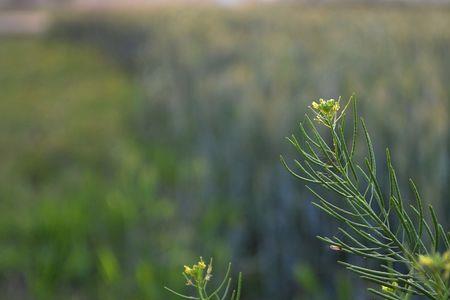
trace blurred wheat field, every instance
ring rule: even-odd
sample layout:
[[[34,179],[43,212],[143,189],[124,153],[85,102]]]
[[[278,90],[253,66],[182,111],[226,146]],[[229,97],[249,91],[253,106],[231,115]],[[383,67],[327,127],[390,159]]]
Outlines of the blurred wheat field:
[[[333,231],[334,225],[309,204],[310,196],[304,187],[293,181],[277,161],[280,153],[290,154],[284,137],[295,131],[309,103],[318,98],[357,95],[362,116],[366,119],[376,145],[380,173],[386,168],[383,162],[385,147],[389,146],[404,187],[409,176],[415,179],[425,199],[437,208],[443,221],[449,219],[450,10],[429,8],[272,6],[232,9],[175,7],[135,13],[56,15],[50,32],[38,37],[0,38],[0,177],[1,234],[0,239],[0,285],[8,299],[171,299],[161,287],[167,284],[177,288],[182,265],[200,255],[214,257],[219,269],[230,259],[244,274],[244,299],[365,299],[365,284],[347,273],[335,263],[336,258],[350,260],[355,258],[330,252],[314,236]]]

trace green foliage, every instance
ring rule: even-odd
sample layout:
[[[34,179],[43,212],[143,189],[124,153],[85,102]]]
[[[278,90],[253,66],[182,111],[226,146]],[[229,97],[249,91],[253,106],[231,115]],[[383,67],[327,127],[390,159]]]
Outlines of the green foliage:
[[[168,188],[168,194],[189,209],[184,210],[183,217],[189,227],[197,233],[191,241],[194,253],[207,252],[218,261],[225,261],[231,255],[237,264],[245,266],[247,299],[305,299],[305,293],[292,278],[294,266],[307,260],[323,269],[317,272],[325,298],[333,299],[342,275],[331,256],[318,246],[313,236],[326,233],[331,222],[294,200],[304,196],[308,192],[288,179],[272,158],[285,151],[278,138],[292,128],[307,104],[300,99],[311,99],[319,94],[331,96],[339,92],[350,94],[355,90],[362,91],[367,99],[359,108],[367,118],[373,138],[377,140],[376,155],[382,155],[385,145],[389,144],[399,173],[414,174],[423,196],[433,204],[443,221],[448,220],[448,167],[448,145],[449,51],[450,19],[445,11],[347,8],[276,7],[234,10],[184,8],[151,11],[148,17],[135,20],[135,33],[147,28],[146,41],[139,54],[138,66],[145,91],[137,116],[137,136],[146,144],[158,143],[168,146],[176,158],[177,171],[172,172],[178,180]],[[90,23],[97,30],[65,23],[59,28],[62,32],[65,25],[70,26],[72,35],[104,49],[115,58],[116,35],[110,35],[112,27],[120,32],[116,16],[96,19]],[[351,298],[359,298],[366,283],[354,282]],[[383,187],[388,186],[388,178],[380,178]],[[198,249],[204,240],[208,241],[206,248]],[[124,23],[131,27],[130,17]],[[400,180],[403,189],[408,184]]]
[[[295,272],[295,276],[301,287],[303,289],[310,295],[316,295],[320,293],[320,284],[314,271],[314,268],[309,265],[305,264],[304,265],[300,265],[296,267]]]
[[[408,204],[405,200],[398,183],[397,175],[391,160],[390,152],[386,148],[386,162],[388,173],[383,175],[389,178],[389,190],[385,193],[381,188],[373,144],[363,119],[358,119],[355,100],[351,98],[343,110],[339,113],[339,100],[313,102],[311,109],[317,122],[327,128],[328,132],[322,134],[307,114],[305,122],[300,123],[300,140],[294,135],[287,139],[294,146],[301,158],[294,160],[296,171],[289,167],[282,156],[281,161],[295,177],[307,183],[307,187],[317,199],[313,204],[340,222],[339,233],[332,237],[318,237],[329,244],[331,249],[345,252],[375,261],[375,265],[363,266],[345,262],[341,262],[346,268],[358,274],[364,279],[380,285],[381,289],[369,288],[369,291],[385,299],[407,299],[411,295],[419,295],[438,300],[447,300],[450,294],[450,248],[449,243],[450,235],[438,221],[432,205],[425,206],[413,180],[409,179],[411,192],[415,197],[416,204]],[[350,104],[353,108],[353,126],[351,140],[347,141],[345,134],[346,110]],[[359,131],[364,135],[367,155],[359,161],[355,156]],[[318,192],[317,186],[334,193],[339,199],[330,200],[330,196],[323,196]],[[440,249],[448,250],[442,255],[437,254]],[[429,209],[429,219],[426,215],[425,207]]]
[[[167,282],[176,290],[183,290],[179,267],[199,252],[206,253],[221,262],[232,258],[245,274],[245,299],[336,299],[336,290],[342,290],[342,299],[361,299],[366,284],[343,273],[335,259],[359,261],[341,251],[331,254],[314,236],[330,232],[334,223],[298,199],[306,196],[307,191],[290,178],[274,158],[287,151],[279,140],[295,123],[308,104],[303,101],[321,95],[351,94],[354,90],[363,91],[365,100],[358,108],[368,121],[377,156],[383,155],[385,145],[389,145],[399,174],[413,174],[424,198],[432,202],[440,221],[449,220],[448,156],[448,126],[450,19],[446,10],[348,7],[271,6],[267,7],[232,9],[174,7],[141,12],[83,15],[57,18],[47,36],[0,40],[0,141],[0,232],[0,286],[4,298],[73,299],[166,299],[169,295],[161,286]],[[313,266],[320,293],[307,290],[308,283],[296,276],[296,266]],[[102,264],[113,265],[118,263],[109,282]],[[385,190],[389,178],[379,178]],[[385,166],[381,163],[376,170],[384,173]],[[398,181],[403,191],[408,182]]]
[[[69,297],[76,299],[128,299],[134,297],[157,299],[159,295],[155,278],[171,279],[170,264],[161,265],[165,254],[170,252],[163,236],[172,230],[176,207],[167,199],[156,196],[156,183],[161,181],[158,169],[147,163],[132,139],[126,125],[130,110],[129,102],[133,101],[134,89],[128,78],[93,49],[72,44],[29,39],[2,39],[0,50],[0,81],[2,88],[0,107],[0,200],[0,271],[2,298],[13,299],[20,297],[39,299],[59,299]],[[174,265],[180,262],[175,259]]]

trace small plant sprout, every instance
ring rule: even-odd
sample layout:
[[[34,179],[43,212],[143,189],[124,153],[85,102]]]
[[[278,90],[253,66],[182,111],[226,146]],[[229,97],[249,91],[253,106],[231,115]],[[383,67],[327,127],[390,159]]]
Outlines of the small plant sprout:
[[[292,160],[295,168],[290,167],[281,155],[281,161],[294,177],[304,182],[316,199],[313,204],[330,216],[336,219],[340,224],[335,235],[331,237],[318,237],[330,245],[330,250],[339,251],[365,258],[366,265],[358,265],[340,261],[343,266],[376,285],[368,289],[372,293],[384,299],[393,300],[409,299],[413,294],[436,300],[448,300],[450,295],[450,265],[449,234],[438,221],[435,211],[431,205],[425,207],[414,181],[409,180],[411,194],[414,201],[407,201],[399,186],[396,172],[393,166],[389,150],[386,148],[386,174],[379,175],[373,144],[363,119],[357,116],[356,100],[352,96],[341,111],[340,100],[321,100],[312,103],[310,107],[314,115],[313,121],[306,113],[306,121],[299,124],[300,139],[293,135],[287,139],[297,151],[300,158]],[[357,140],[361,131],[366,149],[362,153],[362,159],[356,159]],[[349,139],[347,139],[346,122],[346,111],[351,106],[353,116]],[[386,178],[387,187],[385,191],[379,177]],[[328,191],[336,196],[329,200],[331,194],[323,195],[320,191]],[[324,136],[318,127],[326,127]]]
[[[221,282],[212,292],[208,292],[207,285],[211,280],[213,275],[212,273],[213,269],[212,258],[207,265],[203,260],[201,256],[198,263],[191,266],[184,266],[184,270],[181,274],[185,277],[187,286],[192,286],[195,290],[194,296],[185,295],[175,291],[167,287],[164,288],[180,298],[188,299],[209,300],[223,300],[227,299],[232,300],[240,300],[242,276],[239,272],[237,285],[237,289],[230,291],[232,279],[230,276],[231,264],[229,264],[224,278]]]

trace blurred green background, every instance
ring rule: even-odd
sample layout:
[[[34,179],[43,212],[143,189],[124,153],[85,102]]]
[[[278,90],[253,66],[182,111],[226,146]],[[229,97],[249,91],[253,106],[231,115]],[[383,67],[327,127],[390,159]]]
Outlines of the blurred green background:
[[[311,195],[283,169],[278,160],[279,153],[293,155],[284,137],[295,131],[312,99],[341,96],[345,99],[355,92],[373,137],[382,173],[384,149],[389,146],[404,187],[409,176],[416,180],[424,197],[437,208],[444,223],[450,226],[449,175],[450,51],[450,11],[447,7],[371,6],[277,5],[235,7],[191,6],[154,7],[146,10],[47,11],[50,24],[39,33],[1,33],[0,47],[0,299],[173,299],[162,286],[185,290],[181,266],[195,262],[200,255],[214,258],[219,275],[229,260],[244,273],[244,299],[369,299],[365,294],[366,284],[335,263],[336,259],[356,260],[331,251],[314,236],[338,234],[334,223],[310,205]]]

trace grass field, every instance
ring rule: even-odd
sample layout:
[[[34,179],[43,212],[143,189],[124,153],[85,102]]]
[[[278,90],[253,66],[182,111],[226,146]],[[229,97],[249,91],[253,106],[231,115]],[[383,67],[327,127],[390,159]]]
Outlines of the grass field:
[[[309,205],[310,196],[303,187],[293,181],[277,161],[280,153],[289,153],[284,137],[294,131],[309,103],[319,97],[348,97],[355,91],[360,101],[360,110],[372,131],[379,157],[383,157],[386,145],[390,147],[404,187],[408,176],[414,177],[425,197],[435,205],[444,219],[448,216],[448,165],[450,77],[450,11],[431,9],[328,7],[269,7],[237,9],[198,9],[172,8],[131,15],[83,15],[58,17],[52,29],[44,36],[0,39],[0,287],[8,299],[171,299],[161,286],[182,287],[181,267],[200,256],[214,256],[219,270],[231,259],[244,274],[244,299],[363,299],[365,284],[350,277],[334,261],[338,258],[316,240],[315,235],[329,233],[333,225]],[[354,259],[343,255],[339,259]]]

